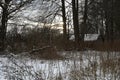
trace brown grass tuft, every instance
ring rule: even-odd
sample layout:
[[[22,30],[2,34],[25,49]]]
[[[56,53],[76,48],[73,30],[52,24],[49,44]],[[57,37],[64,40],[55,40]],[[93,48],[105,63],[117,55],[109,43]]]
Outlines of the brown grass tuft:
[[[32,53],[31,54],[32,59],[33,58],[44,59],[63,59],[63,55],[62,57],[61,55],[57,53],[57,51],[55,47],[50,47],[52,46],[48,47],[47,47],[40,50],[36,51]]]

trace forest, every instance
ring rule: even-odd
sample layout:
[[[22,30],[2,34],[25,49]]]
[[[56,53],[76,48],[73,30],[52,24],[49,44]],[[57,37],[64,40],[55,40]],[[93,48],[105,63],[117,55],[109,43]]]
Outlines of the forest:
[[[120,30],[119,26],[120,26],[119,20],[120,16],[119,17],[120,11],[120,7],[119,5],[120,1],[116,0],[39,0],[41,1],[31,0],[26,1],[18,0],[5,0],[1,1],[0,2],[1,11],[0,17],[1,21],[0,30],[0,51],[4,51],[7,47],[8,45],[14,51],[18,49],[29,50],[33,48],[33,47],[37,47],[37,48],[48,45],[52,46],[56,46],[58,49],[71,50],[77,49],[79,50],[83,50],[87,48],[91,49],[102,50],[109,50],[116,51],[120,50],[119,45],[120,44],[119,40]],[[92,41],[89,37],[93,38]],[[93,36],[98,35],[95,37]]]
[[[120,0],[0,0],[0,72],[3,74],[0,74],[0,80],[120,80],[120,49]]]

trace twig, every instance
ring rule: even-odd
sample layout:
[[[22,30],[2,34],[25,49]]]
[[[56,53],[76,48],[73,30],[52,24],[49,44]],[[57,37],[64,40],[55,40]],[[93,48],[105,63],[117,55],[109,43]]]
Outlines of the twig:
[[[31,54],[35,52],[38,52],[44,49],[52,47],[49,45],[47,46],[45,46],[41,48],[35,49],[32,50],[27,53],[30,53]]]

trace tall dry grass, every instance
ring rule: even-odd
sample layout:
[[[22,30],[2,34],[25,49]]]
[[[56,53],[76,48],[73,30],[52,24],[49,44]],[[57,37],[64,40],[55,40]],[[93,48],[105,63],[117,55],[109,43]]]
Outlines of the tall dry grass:
[[[12,65],[7,65],[9,64],[4,65],[4,69],[2,70],[6,73],[5,75],[7,76],[7,80],[28,80],[26,79],[33,80],[119,80],[120,78],[119,73],[120,75],[120,56],[119,52],[105,52],[89,51],[75,52],[77,51],[72,52],[68,51],[69,52],[65,52],[59,53],[63,56],[67,58],[63,60],[42,60],[42,63],[41,60],[32,59],[31,61],[31,58],[29,63],[33,65],[28,65],[24,57],[21,62],[21,58],[19,55],[19,58],[13,55],[14,56],[9,56],[9,59],[8,59]],[[41,65],[46,65],[46,67],[41,67]],[[32,66],[34,67],[29,67]]]

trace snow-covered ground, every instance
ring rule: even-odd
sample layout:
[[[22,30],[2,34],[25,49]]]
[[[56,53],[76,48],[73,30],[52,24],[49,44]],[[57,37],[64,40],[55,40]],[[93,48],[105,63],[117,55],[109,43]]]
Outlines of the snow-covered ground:
[[[58,53],[66,57],[68,59],[60,60],[45,60],[31,59],[27,57],[20,55],[15,55],[11,54],[7,55],[1,55],[0,58],[0,80],[120,80],[120,75],[119,77],[120,71],[120,63],[119,58],[120,60],[120,56],[119,52],[105,52],[89,51],[79,52],[73,51],[75,52],[60,52]],[[111,60],[110,62],[108,61]]]

